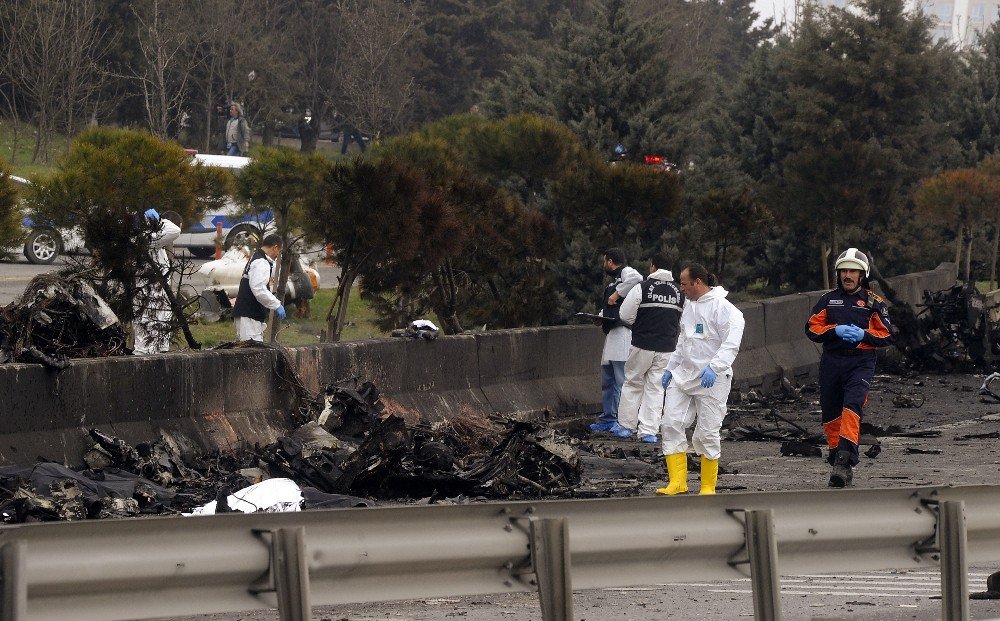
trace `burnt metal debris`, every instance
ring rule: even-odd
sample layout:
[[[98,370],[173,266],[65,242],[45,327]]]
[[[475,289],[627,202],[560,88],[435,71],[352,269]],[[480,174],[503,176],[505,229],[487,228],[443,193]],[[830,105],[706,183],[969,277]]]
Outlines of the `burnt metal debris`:
[[[814,383],[799,387],[783,375],[779,381],[777,391],[767,396],[754,389],[746,393],[736,393],[729,409],[730,416],[726,419],[723,436],[726,440],[734,441],[780,442],[779,452],[783,456],[795,456],[819,458],[823,455],[822,447],[827,443],[825,437],[818,428],[808,429],[790,417],[780,413],[777,406],[801,404],[805,396],[818,392],[818,386]],[[877,439],[869,439],[869,443],[877,443]]]
[[[581,481],[582,463],[572,442],[545,423],[517,421],[465,412],[446,422],[410,424],[395,415],[386,415],[375,385],[353,378],[324,388],[322,399],[310,399],[304,407],[311,419],[269,446],[248,446],[234,451],[204,454],[167,437],[135,446],[97,429],[88,430],[93,445],[82,458],[88,468],[77,471],[44,460],[32,465],[0,468],[0,520],[11,523],[185,513],[214,500],[219,513],[227,509],[226,498],[263,478],[289,478],[303,490],[304,508],[367,506],[374,500],[444,502],[460,498],[533,498],[571,494]]]
[[[872,265],[872,275],[890,302],[889,313],[895,331],[896,347],[914,368],[931,371],[952,372],[994,368],[1000,360],[1000,323],[997,319],[1000,306],[978,291],[974,283],[958,284],[940,291],[924,290],[922,303],[918,304],[919,311],[903,299]]]
[[[0,309],[0,362],[19,362],[40,363],[56,370],[67,367],[70,358],[111,356],[129,354],[126,344],[127,335],[114,312],[86,281],[78,275],[43,274],[32,279],[20,299]]]
[[[980,394],[989,397],[998,402],[1000,402],[1000,394],[993,391],[992,386],[994,382],[1000,378],[1000,373],[994,372],[986,377],[980,388]]]
[[[970,594],[970,599],[979,600],[1000,600],[1000,570],[989,575],[986,582],[987,586],[987,590],[983,592],[978,592]]]
[[[568,494],[580,481],[582,468],[576,451],[566,438],[544,423],[516,421],[460,412],[447,421],[410,425],[394,415],[384,416],[377,389],[370,383],[352,379],[325,387],[323,409],[316,418],[318,424],[342,440],[358,440],[357,449],[348,454],[342,449],[321,449],[321,454],[300,458],[286,447],[266,455],[269,465],[323,479],[328,486],[325,491],[356,494],[376,498],[440,498],[464,495],[492,498],[535,497]]]

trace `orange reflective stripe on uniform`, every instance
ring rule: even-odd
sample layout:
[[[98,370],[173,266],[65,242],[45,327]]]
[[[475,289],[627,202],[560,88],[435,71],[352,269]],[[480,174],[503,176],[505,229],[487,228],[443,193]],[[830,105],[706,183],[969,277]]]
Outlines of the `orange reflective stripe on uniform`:
[[[871,314],[870,318],[868,332],[873,336],[877,338],[886,338],[890,336],[890,332],[889,330],[881,319],[879,314],[877,312]]]
[[[825,434],[827,439],[828,445],[831,449],[835,449],[839,443],[841,424],[842,417],[838,417],[823,424]]]
[[[887,339],[890,335],[889,329],[887,328],[877,312],[873,312],[870,317],[869,321],[869,325],[866,331],[871,337],[878,339]],[[867,343],[862,343],[858,345],[858,349],[874,350],[878,346]]]
[[[849,441],[856,445],[859,443],[860,427],[860,416],[856,413],[848,408],[843,408],[841,418],[840,433],[840,437]]]
[[[818,313],[812,315],[809,320],[809,330],[814,334],[819,335],[836,328],[836,324],[827,324],[827,313],[826,309],[824,309]]]

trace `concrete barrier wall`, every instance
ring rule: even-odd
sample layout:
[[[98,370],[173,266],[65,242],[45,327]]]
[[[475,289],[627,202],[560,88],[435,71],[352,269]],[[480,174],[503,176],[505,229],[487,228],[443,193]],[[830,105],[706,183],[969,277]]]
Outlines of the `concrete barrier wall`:
[[[595,412],[601,409],[598,369],[603,347],[604,335],[596,326],[562,326],[488,332],[476,336],[479,350],[479,377],[483,395],[495,410],[523,416],[547,412],[554,416]]]
[[[287,431],[293,394],[281,381],[283,358],[273,350],[240,349],[140,357],[78,360],[57,374],[38,365],[0,364],[0,377],[6,397],[0,401],[0,463],[29,462],[40,456],[78,466],[88,442],[85,430],[94,426],[134,444],[166,436],[183,448],[229,448],[244,443],[269,443]],[[377,383],[389,410],[409,419],[441,420],[464,410],[524,417],[588,414],[600,411],[599,363],[604,335],[594,326],[584,325],[497,331],[440,338],[432,342],[401,339],[382,339],[291,348],[287,356],[308,389],[316,391],[324,384],[355,376]],[[810,292],[739,305],[746,320],[743,346],[735,364],[735,387],[771,390],[782,375],[802,381],[815,376],[820,349],[805,337],[803,327],[810,309],[823,292]],[[954,265],[942,265],[937,270],[894,278],[911,303],[919,301],[923,289],[940,290],[955,281]]]
[[[782,375],[799,382],[815,379],[822,348],[805,336],[804,327],[812,308],[826,291],[812,291],[804,293],[773,298],[759,302],[764,311],[764,330],[763,345],[758,345],[756,326],[751,330],[751,321],[747,311],[757,313],[753,305],[741,305],[752,338],[745,337],[735,369],[734,385],[740,389],[759,388],[767,392]],[[887,279],[901,300],[913,305],[921,304],[924,290],[937,291],[951,286],[957,278],[957,266],[952,263],[943,263],[934,270],[899,276]]]

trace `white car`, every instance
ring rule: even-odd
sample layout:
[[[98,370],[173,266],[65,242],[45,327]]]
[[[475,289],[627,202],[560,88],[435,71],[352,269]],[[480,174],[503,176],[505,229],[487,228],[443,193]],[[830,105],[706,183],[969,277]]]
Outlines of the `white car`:
[[[222,210],[205,214],[200,221],[184,227],[181,234],[174,243],[174,248],[184,248],[195,257],[208,258],[214,255],[221,222],[223,249],[252,245],[266,233],[271,232],[275,227],[272,213],[268,211],[253,215],[245,215],[234,201],[228,201]],[[37,223],[25,216],[22,221],[26,234],[23,252],[29,262],[37,264],[50,264],[61,254],[85,252],[85,243],[79,227],[58,227],[51,224]],[[243,168],[250,162],[250,158],[235,156],[193,154],[192,163],[228,168],[236,170]],[[12,176],[13,181],[29,186],[30,181],[22,177]]]
[[[208,258],[215,254],[220,222],[223,250],[250,245],[275,228],[273,214],[269,211],[253,215],[244,215],[234,201],[228,201],[221,211],[205,214],[199,222],[184,227],[180,236],[173,244],[175,248],[185,248],[193,255],[200,258]],[[238,156],[212,155],[193,153],[192,163],[199,163],[206,166],[222,167],[237,170],[243,168],[250,162],[250,158]]]
[[[29,262],[36,264],[50,264],[62,253],[76,253],[86,251],[85,243],[79,227],[58,227],[52,224],[42,223],[37,223],[25,215],[22,219],[22,226],[25,230],[25,242],[23,248],[24,255]],[[25,178],[11,175],[14,181],[24,186],[30,185],[30,181]]]

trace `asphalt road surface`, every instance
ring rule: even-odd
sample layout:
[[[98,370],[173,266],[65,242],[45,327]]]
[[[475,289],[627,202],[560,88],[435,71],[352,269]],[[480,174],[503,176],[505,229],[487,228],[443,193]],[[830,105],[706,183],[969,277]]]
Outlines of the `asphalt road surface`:
[[[27,285],[36,275],[58,271],[67,267],[75,261],[86,259],[86,256],[60,256],[50,265],[36,265],[28,262],[21,252],[0,263],[0,305],[6,305],[20,297]],[[189,279],[194,286],[204,286],[210,284],[208,279],[196,274]],[[205,261],[195,259],[191,259],[196,266],[201,265]]]
[[[65,266],[60,259],[50,265],[34,265],[27,262],[22,255],[17,255],[14,261],[7,261],[0,263],[0,305],[6,305],[20,296],[23,292],[25,287],[32,278],[39,274],[55,271]]]

